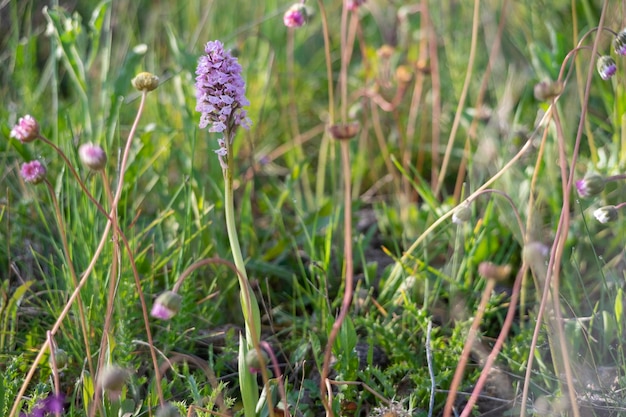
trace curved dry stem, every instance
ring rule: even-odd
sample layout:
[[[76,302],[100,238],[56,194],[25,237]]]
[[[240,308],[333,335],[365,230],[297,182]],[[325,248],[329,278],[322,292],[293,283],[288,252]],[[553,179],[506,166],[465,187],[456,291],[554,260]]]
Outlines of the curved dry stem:
[[[396,263],[389,276],[389,283],[388,288],[394,287],[393,282],[400,279],[400,275],[407,260],[411,258],[412,254],[427,237],[443,223],[455,213],[456,206],[445,213],[425,230],[404,253],[400,259]],[[467,198],[465,201],[470,201],[482,192],[487,189],[510,169],[532,147],[532,134],[531,138],[523,145],[515,156],[510,160],[495,174],[486,182]],[[381,297],[384,297],[384,288]],[[543,121],[540,121],[540,126]],[[545,120],[546,115],[543,116]]]
[[[160,371],[164,376],[168,369],[171,368],[174,363],[181,362],[190,362],[192,363],[204,372],[212,388],[217,394],[215,398],[215,401],[219,408],[222,415],[228,415],[228,408],[224,401],[223,393],[219,389],[219,385],[218,380],[206,361],[194,355],[175,352],[171,352],[171,358],[169,358],[160,366]]]
[[[530,381],[530,377],[534,355],[533,353],[536,346],[543,315],[547,302],[548,292],[555,270],[555,265],[559,263],[562,258],[569,222],[568,212],[565,207],[569,208],[569,192],[565,192],[563,196],[564,203],[551,251],[547,274],[541,304],[538,312],[537,323],[534,330],[531,342],[530,351],[524,383],[520,413],[521,417],[525,417],[526,409],[526,403]],[[579,122],[570,167],[576,166],[579,151],[586,118],[587,109],[591,87],[592,78],[594,73],[594,61],[590,60],[588,68],[587,77]],[[604,0],[598,27],[600,30],[603,26],[608,8],[608,0]],[[571,168],[566,185],[566,190],[570,190],[573,184],[574,178],[574,170]],[[598,49],[599,37],[596,37],[592,49],[592,56],[596,55]],[[571,406],[575,417],[580,415],[576,401]],[[558,301],[558,288],[552,288],[557,293],[554,297]],[[570,384],[570,390],[574,389]]]
[[[71,258],[65,225],[56,194],[53,187],[46,178],[45,183],[51,198],[55,212],[56,217],[63,248],[65,259],[72,281],[73,286],[76,288],[79,281]],[[94,370],[89,339],[89,335],[84,308],[83,302],[79,294],[77,301],[80,326],[83,338],[83,342],[85,346],[86,359],[89,370],[91,374],[94,374]]]
[[[328,101],[329,117],[328,124],[333,125],[335,120],[334,105],[333,75],[332,70],[332,62],[330,48],[330,44],[328,22],[323,0],[318,0],[318,6],[320,11],[322,26],[322,31],[324,39],[324,46],[326,66],[327,71],[328,89],[329,100]]]
[[[500,190],[494,189],[485,189],[478,192],[474,193],[472,198],[467,200],[468,205],[474,200],[481,195],[486,194],[495,194],[504,198],[509,203],[516,218],[517,224],[523,237],[525,228],[518,210],[514,203],[513,199],[506,193]]]
[[[158,361],[152,338],[149,315],[138,272],[130,246],[125,235],[120,230],[120,236],[122,239],[130,260],[134,278],[142,310],[142,314],[147,337],[149,345],[149,349],[157,382],[155,385],[161,406],[165,406],[165,401],[160,381],[161,380]],[[137,129],[140,119],[144,109],[148,92],[144,90],[141,95],[141,99],[137,113],[129,134],[122,156],[122,160],[120,164],[119,175],[116,192],[111,205],[111,217],[115,216],[117,212],[117,208],[121,197],[124,181],[124,177],[133,138]],[[120,227],[117,227],[118,232]]]
[[[111,221],[109,220],[106,225],[100,241],[90,263],[81,278],[76,288],[75,288],[52,328],[50,331],[51,335],[55,335],[70,310],[72,305],[77,299],[82,288],[86,283],[104,247],[108,240],[107,238],[111,227]],[[22,384],[11,409],[8,417],[15,417],[18,410],[21,399],[25,393],[28,386],[42,358],[49,346],[49,341],[47,338],[41,347]]]
[[[53,378],[53,382],[55,394],[58,397],[60,394],[60,385],[59,372],[56,359],[56,345],[54,341],[53,337],[50,331],[47,331],[47,337],[48,343],[50,347],[50,362]],[[55,415],[57,417],[61,417],[61,412],[56,410]]]
[[[295,30],[291,28],[287,31],[286,54],[286,63],[287,73],[291,76],[287,77],[288,92],[288,98],[289,102],[288,111],[292,137],[290,141],[284,143],[281,147],[294,148],[296,157],[300,160],[304,159],[303,141],[301,137],[298,112],[298,102],[296,94],[296,82],[297,78],[294,55],[295,44],[294,39]],[[303,193],[307,206],[314,207],[314,198],[312,192],[311,183],[308,170],[302,170]],[[278,149],[274,149],[268,156],[269,160],[275,159],[271,155],[275,153]],[[255,168],[254,164],[248,171]]]
[[[527,264],[523,263],[516,277],[506,317],[499,335],[493,348],[484,364],[481,374],[463,411],[460,417],[469,417],[474,405],[478,399],[486,381],[489,375],[490,370],[497,357],[508,334],[513,322],[520,294],[521,284],[528,268]]]
[[[449,389],[449,393],[444,408],[444,417],[450,417],[458,389],[460,385],[466,365],[469,359],[470,352],[478,334],[479,328],[488,302],[496,283],[495,279],[488,279],[487,284],[484,290],[475,316],[472,322],[467,339]],[[475,198],[482,194],[491,193],[504,197],[510,204],[515,214],[519,229],[523,237],[524,231],[524,226],[518,211],[514,204],[513,200],[505,193],[499,190],[488,189],[473,197]],[[490,371],[486,366],[480,375],[486,374]],[[511,299],[510,306],[516,306],[517,298],[514,303]],[[468,404],[465,408],[470,410],[473,408]],[[508,332],[508,328],[506,328],[505,337]],[[475,391],[477,396],[481,391]]]
[[[284,414],[286,417],[290,417],[289,406],[288,402],[282,374],[276,357],[270,345],[265,341],[261,341],[260,344],[261,346],[268,354],[272,363],[273,368],[276,375],[276,379],[278,380],[280,396],[284,404]]]
[[[564,371],[565,373],[567,390],[570,398],[570,404],[572,405],[575,417],[578,417],[579,413],[577,403],[577,399],[569,356],[567,342],[563,325],[564,323],[560,306],[560,262],[555,262],[554,271],[552,277],[552,309],[554,312],[554,323],[557,329],[557,334],[562,357]],[[558,112],[554,112],[553,119],[556,126],[559,155],[564,201],[562,212],[565,224],[565,230],[569,230],[569,223],[570,221],[569,210],[570,205],[569,196],[570,185],[566,180],[568,176],[567,169],[567,163],[565,151],[566,144]],[[573,168],[570,173],[573,175]],[[564,240],[561,245],[564,245]],[[563,248],[561,251],[561,257]]]
[[[487,90],[488,84],[493,66],[500,49],[503,33],[507,20],[509,0],[504,0],[501,9],[497,32],[490,51],[487,65],[484,72],[474,108],[479,110],[482,106]],[[459,201],[464,181],[467,165],[467,157],[470,147],[470,140],[476,137],[476,133],[478,126],[478,112],[472,119],[465,142],[464,149],[460,163],[454,193],[455,201]]]
[[[458,388],[460,385],[469,356],[475,341],[476,341],[479,329],[486,307],[496,283],[495,279],[488,279],[487,284],[483,291],[482,297],[473,320],[463,349],[452,380],[444,408],[443,417],[451,417],[452,411]]]
[[[330,364],[332,353],[332,348],[351,305],[353,293],[353,270],[352,237],[351,182],[351,176],[349,152],[349,141],[345,140],[340,140],[344,181],[344,245],[345,267],[345,277],[344,294],[339,314],[334,323],[330,332],[325,350],[322,370],[320,380],[320,390],[322,402],[326,410],[327,416],[331,417],[334,415],[331,402],[326,395],[326,382],[330,369]]]
[[[479,16],[480,6],[480,0],[474,0],[474,5],[471,42],[466,74],[463,87],[461,93],[450,133],[444,154],[444,158],[441,167],[439,171],[439,175],[434,185],[433,195],[437,196],[441,190],[447,170],[457,131],[461,120],[463,107],[464,108],[472,76],[476,53],[478,36],[478,31],[480,20]]]
[[[344,244],[345,266],[345,283],[343,299],[339,314],[333,325],[327,341],[320,379],[320,390],[321,400],[326,410],[326,415],[330,417],[334,415],[332,408],[332,402],[327,391],[328,386],[327,381],[332,353],[332,347],[352,302],[353,288],[352,230],[351,190],[350,149],[348,140],[341,140],[340,144],[344,181]],[[357,22],[356,14],[352,14],[350,37],[347,33],[348,29],[347,21],[348,11],[345,1],[342,10],[340,34],[341,52],[340,86],[341,90],[341,116],[344,123],[347,119],[347,70],[355,37]],[[328,27],[325,8],[322,1],[318,0],[322,18],[327,70],[329,97],[329,125],[334,125],[334,97],[332,85],[332,75]]]
[[[131,247],[127,238],[121,229],[117,220],[117,207],[120,200],[124,182],[124,176],[132,142],[144,109],[148,92],[142,91],[140,104],[134,121],[127,139],[119,169],[119,176],[115,195],[111,201],[111,210],[107,217],[109,220],[108,226],[113,225],[113,238],[115,245],[119,245],[117,237],[121,237],[131,265],[131,268],[142,310],[142,316],[148,342],[149,349],[157,383],[155,384],[160,405],[165,406],[165,400],[160,382],[161,378],[158,361],[150,327],[150,319],[138,272]],[[98,402],[100,394],[99,390],[95,390],[94,407],[90,411],[90,415],[94,415]],[[109,325],[112,306],[112,299],[107,306],[107,315],[105,318],[105,325]],[[116,278],[112,274],[112,280],[109,290],[109,295],[113,295],[116,287],[115,285]],[[102,336],[101,347],[105,347],[108,337],[105,326],[105,331]],[[102,357],[105,353],[101,351],[101,357],[99,361],[99,372],[104,362]],[[118,260],[114,260],[112,271],[115,272]],[[110,199],[111,193],[107,183],[106,188],[106,192]],[[114,256],[121,256],[119,250],[114,250]],[[106,182],[106,177],[104,177],[104,182]]]
[[[117,286],[121,277],[121,268],[118,267],[121,263],[121,252],[119,244],[119,236],[121,233],[117,215],[117,211],[112,208],[113,199],[112,192],[105,173],[101,170],[101,175],[106,195],[111,206],[111,217],[113,229],[113,234],[112,238],[113,244],[113,251],[111,265],[109,271],[109,287],[107,297],[107,303],[106,307],[99,352],[100,352],[97,369],[99,373],[104,366],[107,355],[107,348],[109,341],[109,332],[111,325],[114,304]],[[96,407],[100,406],[99,402],[101,394],[101,390],[95,390],[93,404],[90,410],[90,416],[94,416],[96,412]],[[133,258],[130,250],[129,257]]]
[[[439,150],[441,115],[442,111],[441,96],[441,78],[439,72],[438,43],[439,38],[434,28],[434,25],[430,15],[429,0],[422,0],[421,7],[422,13],[424,20],[424,31],[427,35],[428,39],[428,55],[430,59],[431,81],[431,98],[432,102],[431,127],[432,131],[431,148],[431,161],[432,165],[431,180],[431,184],[435,185],[438,178]]]
[[[85,186],[82,180],[67,157],[61,149],[45,137],[40,135],[38,138],[48,145],[52,147],[59,156],[63,159],[67,166],[70,171],[77,181],[81,189],[90,200],[95,204],[99,211],[105,215],[108,220],[112,220],[107,212],[102,206],[93,196]]]

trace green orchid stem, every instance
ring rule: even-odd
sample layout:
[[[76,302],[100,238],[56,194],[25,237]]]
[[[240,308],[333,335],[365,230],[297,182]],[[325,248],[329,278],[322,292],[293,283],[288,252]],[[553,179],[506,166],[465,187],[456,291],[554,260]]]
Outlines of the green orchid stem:
[[[211,264],[224,265],[231,269],[238,277],[240,282],[246,279],[242,275],[244,270],[240,270],[231,262],[217,257],[199,260],[195,262],[186,269],[179,277],[172,288],[173,293],[178,293],[185,279],[189,277],[196,269]],[[265,342],[257,342],[254,347],[258,354],[262,376],[265,385],[269,387],[269,379],[266,365],[262,355],[262,349],[271,351],[271,347]],[[242,342],[240,347],[241,361],[238,366],[241,370],[241,374],[248,374],[248,379],[252,374],[247,366],[246,356],[248,351],[247,342]],[[279,369],[275,368],[276,375],[279,381],[279,388],[285,404],[287,403],[284,387]],[[271,395],[267,399],[267,404],[270,411],[270,417],[274,416],[273,408],[271,400]],[[249,293],[250,287],[248,286],[246,291],[242,291],[242,299],[250,299]],[[221,410],[225,407],[223,399],[220,393],[217,400]],[[249,388],[258,393],[258,388],[255,384],[256,380],[252,375],[253,385]],[[252,341],[257,340],[256,335],[256,329],[251,329]],[[284,412],[285,417],[291,417],[286,406]],[[273,352],[269,352],[271,358],[275,361],[275,356],[273,356]],[[241,383],[241,387],[249,386]]]
[[[234,262],[236,268],[242,273],[238,276],[241,292],[241,300],[246,328],[246,339],[250,348],[254,346],[253,340],[256,339],[257,343],[260,339],[260,312],[257,300],[250,286],[240,246],[235,222],[232,171],[229,168],[223,171],[225,183],[225,214],[227,230]]]
[[[245,322],[246,336],[246,344],[240,346],[239,367],[239,377],[242,400],[246,417],[256,417],[256,409],[259,398],[258,386],[256,376],[247,370],[245,360],[248,350],[258,348],[260,340],[260,312],[258,303],[249,283],[236,229],[233,192],[233,164],[231,139],[234,132],[226,132],[225,138],[227,150],[227,163],[223,165],[223,174],[225,185],[224,201],[226,225],[234,263],[240,274],[237,274],[240,287],[240,300]],[[269,412],[273,414],[271,407]]]

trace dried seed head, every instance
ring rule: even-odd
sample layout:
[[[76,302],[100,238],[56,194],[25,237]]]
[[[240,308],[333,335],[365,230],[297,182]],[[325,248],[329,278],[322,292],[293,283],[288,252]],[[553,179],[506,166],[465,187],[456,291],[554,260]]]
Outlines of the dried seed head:
[[[387,44],[383,44],[376,52],[379,58],[387,60],[388,59],[392,56],[395,50],[393,46]]]
[[[159,78],[155,75],[151,73],[147,72],[140,72],[136,77],[131,80],[133,87],[139,91],[144,91],[148,92],[153,90],[157,88],[159,84]]]
[[[550,252],[550,248],[542,243],[538,242],[529,242],[524,246],[523,253],[523,259],[529,266],[537,278],[542,282],[544,282],[547,275],[547,266],[548,256]]]
[[[410,82],[412,78],[413,75],[407,66],[403,65],[400,65],[396,70],[396,78],[399,84],[406,84]]]
[[[331,135],[334,139],[343,140],[347,140],[355,137],[359,130],[360,126],[360,122],[353,122],[351,123],[341,124],[337,124],[330,126],[329,131]]]
[[[506,280],[509,276],[512,270],[511,265],[499,265],[489,262],[481,262],[478,267],[478,271],[480,275],[488,279],[492,279],[496,281],[502,281]]]
[[[100,371],[98,381],[101,388],[108,393],[111,399],[118,399],[123,388],[129,378],[130,374],[128,370],[116,365],[108,365]]]
[[[564,84],[560,81],[542,81],[534,85],[534,96],[537,100],[542,101],[549,101],[561,94],[563,91]]]

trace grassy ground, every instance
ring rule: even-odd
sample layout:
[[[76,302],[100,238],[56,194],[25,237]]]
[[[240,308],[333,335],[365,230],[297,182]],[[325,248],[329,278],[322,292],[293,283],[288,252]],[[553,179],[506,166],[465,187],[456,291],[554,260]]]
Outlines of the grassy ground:
[[[626,61],[613,50],[613,38],[624,26],[626,6],[611,1],[368,1],[353,13],[343,9],[341,1],[306,2],[312,14],[305,27],[285,28],[282,17],[291,4],[277,1],[69,1],[64,3],[21,0],[0,4],[1,151],[0,244],[0,415],[35,414],[46,397],[64,395],[64,416],[165,415],[165,400],[183,415],[340,415],[344,416],[559,415],[621,415],[626,408],[622,391],[626,368],[623,340],[624,230],[620,204],[626,200],[622,174],[626,165],[624,85]],[[222,262],[234,260],[224,217],[228,199],[216,150],[219,135],[199,128],[194,85],[196,65],[207,41],[220,39],[242,64],[252,128],[239,130],[233,144],[235,219],[250,286],[261,309],[260,338],[279,363],[257,379],[263,392],[256,411],[242,405],[238,351],[244,323],[237,276]],[[161,293],[171,289],[188,268],[205,259],[181,284],[182,308],[170,321],[146,316]],[[101,145],[109,157],[103,172],[91,172],[80,162],[78,146],[90,142]],[[27,113],[38,120],[44,139],[25,144],[10,136],[11,128]],[[142,70],[159,76],[159,87],[147,95],[136,131],[133,125],[143,98],[130,82]],[[122,367],[126,379],[118,399],[103,391],[102,373],[107,364]],[[20,164],[37,159],[47,167],[46,182],[28,185],[20,175]],[[356,135],[346,143],[332,138],[329,127],[358,121]],[[600,55],[613,56],[618,73],[604,81],[595,69]],[[596,173],[597,194],[580,197],[580,180]],[[346,299],[350,309],[333,343],[332,328]],[[108,227],[107,214],[113,204],[119,229]],[[603,224],[594,216],[602,206],[612,221]],[[324,357],[329,337],[333,356]],[[120,175],[123,154],[129,159]],[[120,190],[119,203],[110,196]]]

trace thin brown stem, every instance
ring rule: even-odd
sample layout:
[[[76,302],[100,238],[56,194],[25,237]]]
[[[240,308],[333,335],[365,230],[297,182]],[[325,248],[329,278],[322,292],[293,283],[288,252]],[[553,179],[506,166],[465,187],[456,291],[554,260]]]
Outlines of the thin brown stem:
[[[508,7],[509,0],[504,0],[502,6],[496,35],[491,48],[487,65],[484,72],[474,108],[478,110],[482,107],[487,90],[488,84],[495,61],[498,56],[501,44],[503,32],[507,21]],[[460,200],[462,187],[465,182],[465,175],[467,167],[467,159],[470,149],[470,141],[476,137],[476,133],[478,126],[478,112],[473,118],[469,128],[465,143],[465,145],[458,171],[454,194],[456,202]]]
[[[513,323],[520,294],[521,284],[528,268],[527,264],[523,263],[516,276],[507,313],[500,332],[492,350],[488,356],[483,367],[481,374],[463,411],[460,417],[468,417],[472,411],[474,405],[478,399],[489,376],[491,367],[492,367],[508,335],[510,329]]]
[[[465,344],[451,383],[449,393],[444,408],[444,417],[450,417],[458,389],[460,385],[466,365],[469,359],[469,355],[472,350],[474,342],[478,333],[484,312],[496,282],[494,279],[488,279],[476,314],[474,318]],[[504,197],[512,207],[512,210],[515,214],[520,232],[524,234],[524,226],[518,211],[514,204],[513,200],[506,194],[500,190],[486,189],[477,194],[473,197],[472,201],[482,194],[492,193]],[[484,373],[488,372],[485,367],[482,372]],[[512,306],[516,305],[511,300]]]
[[[551,285],[552,287],[552,309],[554,313],[554,318],[550,320],[554,322],[553,327],[556,327],[560,350],[562,355],[563,369],[565,373],[567,389],[570,399],[570,403],[575,417],[579,417],[580,413],[578,406],[568,349],[568,345],[563,326],[563,319],[560,306],[560,262],[555,262]],[[559,165],[561,170],[561,174],[563,191],[563,202],[562,215],[564,219],[565,226],[565,230],[569,230],[569,209],[570,205],[569,196],[571,187],[566,179],[568,178],[567,165],[566,148],[564,135],[557,110],[553,115],[554,124],[556,128],[559,154]],[[561,247],[559,257],[561,257],[563,249]],[[564,246],[564,240],[559,245]]]
[[[326,416],[333,417],[332,403],[328,399],[326,393],[327,380],[330,369],[330,364],[332,353],[332,348],[351,305],[353,293],[353,272],[352,233],[351,186],[350,151],[348,139],[340,141],[344,182],[344,245],[345,267],[345,281],[343,298],[339,314],[334,322],[326,345],[320,383],[320,391],[323,405],[326,409]]]
[[[60,314],[55,323],[50,331],[51,335],[55,335],[71,308],[71,307],[78,297],[82,288],[86,283],[108,239],[107,239],[111,226],[111,221],[109,220],[106,225],[99,243],[90,263],[84,272],[77,286],[74,290]],[[46,351],[50,346],[47,338],[40,349],[27,374],[17,395],[8,417],[15,417],[22,398],[41,360]]]
[[[289,76],[287,77],[289,104],[288,110],[292,139],[284,145],[291,145],[295,152],[296,158],[300,161],[304,160],[304,152],[301,140],[297,140],[301,137],[299,122],[298,109],[298,103],[296,91],[296,82],[297,78],[294,55],[295,44],[294,39],[295,32],[292,28],[287,31],[286,56],[286,65]],[[309,170],[302,170],[303,194],[306,202],[309,207],[314,207],[314,198],[311,189],[311,182],[309,176]]]
[[[265,350],[270,358],[279,387],[280,396],[284,404],[284,414],[286,417],[290,417],[291,415],[289,411],[289,405],[287,400],[287,396],[285,388],[282,374],[276,356],[273,351],[270,345],[264,341],[260,342],[261,347]]]
[[[460,124],[462,113],[468,93],[471,80],[473,74],[473,70],[476,54],[478,36],[478,32],[480,21],[479,17],[480,5],[480,0],[474,0],[474,6],[472,30],[471,42],[466,74],[452,126],[446,147],[438,178],[433,185],[434,189],[433,193],[436,197],[441,191],[448,166],[458,128]]]
[[[48,145],[52,147],[55,151],[65,162],[67,167],[70,171],[77,181],[82,190],[85,194],[96,206],[100,212],[102,212],[110,221],[110,217],[105,209],[101,205],[93,196],[85,186],[82,180],[69,160],[63,151],[57,146],[45,137],[39,136],[38,138]]]
[[[351,53],[351,44],[348,48],[347,41],[347,27],[348,11],[345,2],[344,3],[342,8],[340,28],[340,51],[342,56],[339,76],[340,92],[340,111],[341,123],[347,123],[347,103],[348,99],[347,76],[347,69]],[[356,17],[353,13],[352,17]]]
[[[165,406],[165,401],[161,385],[161,377],[159,371],[159,366],[150,328],[150,319],[141,284],[129,243],[124,234],[120,233],[122,238],[130,260],[136,287],[142,310],[143,319],[154,369],[156,382],[156,389],[161,406]],[[148,91],[144,90],[142,93],[140,102],[136,117],[131,127],[125,147],[123,152],[119,170],[119,176],[115,195],[111,207],[111,212],[110,216],[113,217],[117,212],[117,207],[121,197],[124,181],[125,172],[132,142],[145,106]]]
[[[70,254],[66,228],[61,212],[60,207],[54,188],[49,181],[45,180],[45,183],[51,198],[57,220],[57,224],[59,228],[59,232],[62,242],[65,259],[74,288],[78,286],[78,279]],[[86,359],[89,371],[93,374],[94,370],[91,352],[88,327],[87,325],[83,302],[79,294],[77,301],[78,309],[79,321],[83,338],[83,342],[85,346]]]
[[[424,30],[428,37],[428,41],[430,64],[432,89],[431,93],[432,101],[431,124],[432,133],[431,144],[431,186],[436,187],[439,174],[439,150],[441,115],[442,110],[441,97],[441,80],[439,72],[438,45],[438,37],[434,25],[430,16],[429,0],[422,0],[422,12],[424,19]]]
[[[520,412],[521,417],[525,417],[528,392],[533,359],[543,315],[547,301],[547,291],[549,290],[555,264],[560,262],[564,248],[564,244],[567,237],[566,231],[569,225],[569,216],[567,211],[565,211],[565,206],[569,207],[569,192],[565,192],[563,196],[564,203],[551,252],[550,257],[542,301],[538,312],[537,323],[535,327],[531,343],[526,375],[525,379]],[[592,79],[594,74],[595,60],[590,60],[587,72],[587,76],[579,122],[571,161],[569,166],[575,167],[583,134],[589,100]],[[608,0],[604,0],[599,22],[598,30],[602,30],[608,9]],[[567,182],[567,190],[571,189],[574,179],[574,169],[570,169],[569,176]],[[595,57],[597,53],[599,41],[598,35],[593,43],[591,55]],[[579,417],[579,410],[576,402],[571,404],[575,417]],[[553,288],[553,290],[558,292],[558,288]]]
[[[332,61],[330,49],[330,43],[328,21],[324,4],[322,0],[318,0],[318,4],[320,12],[323,31],[325,58],[327,74],[328,86],[328,94],[329,98],[328,103],[329,116],[328,125],[332,125],[335,123],[334,102],[333,77],[332,68]]]
[[[456,397],[457,391],[459,387],[471,352],[479,331],[479,327],[482,321],[486,307],[496,283],[495,279],[488,279],[482,295],[481,300],[473,320],[465,343],[450,386],[444,409],[443,417],[450,417],[452,414],[452,410]]]
[[[56,345],[54,341],[53,337],[50,331],[47,331],[47,337],[48,343],[50,346],[50,363],[53,377],[55,394],[58,400],[61,392],[60,389],[59,371],[58,369],[56,357]],[[55,415],[57,417],[61,417],[61,412],[56,410]]]
[[[107,302],[101,339],[99,352],[100,352],[98,363],[98,372],[103,369],[107,355],[107,348],[109,340],[109,333],[113,314],[114,304],[117,286],[120,278],[119,260],[120,256],[119,233],[120,228],[117,216],[117,210],[113,210],[112,204],[113,202],[113,197],[107,177],[103,170],[101,172],[102,184],[103,184],[107,198],[111,207],[111,217],[113,228],[113,254],[111,264],[109,271],[109,287],[107,297]],[[94,416],[100,400],[101,390],[95,390],[93,404],[90,410],[90,416]]]

